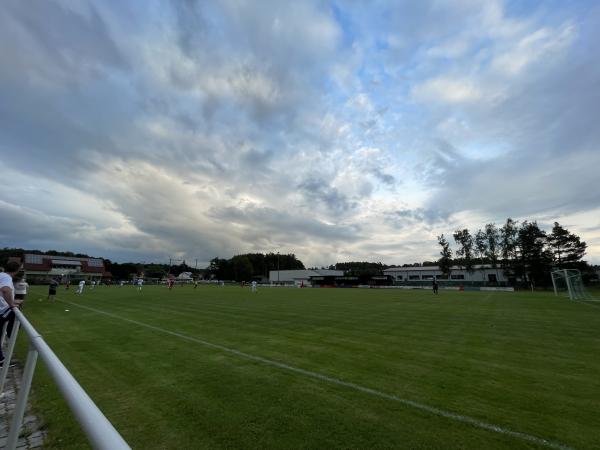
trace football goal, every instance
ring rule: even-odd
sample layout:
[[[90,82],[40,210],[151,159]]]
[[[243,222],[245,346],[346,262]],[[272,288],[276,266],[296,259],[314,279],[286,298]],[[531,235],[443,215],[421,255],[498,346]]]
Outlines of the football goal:
[[[572,300],[595,300],[584,287],[580,271],[576,269],[562,269],[551,272],[552,281],[554,290],[556,296],[567,296]]]

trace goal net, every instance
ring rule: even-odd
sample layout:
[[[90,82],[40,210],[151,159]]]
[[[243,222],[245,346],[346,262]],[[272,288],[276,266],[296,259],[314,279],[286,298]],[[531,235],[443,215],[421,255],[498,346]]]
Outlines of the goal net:
[[[569,297],[572,300],[595,300],[584,287],[580,271],[576,269],[563,269],[554,271],[551,274],[555,295],[559,296],[560,295]]]

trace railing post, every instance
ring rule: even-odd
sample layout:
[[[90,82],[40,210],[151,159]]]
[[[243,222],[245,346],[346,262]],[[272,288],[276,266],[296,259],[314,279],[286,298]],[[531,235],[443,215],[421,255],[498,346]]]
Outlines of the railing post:
[[[38,352],[48,371],[73,413],[75,418],[79,421],[93,448],[100,450],[131,450],[129,446],[91,399],[40,335],[19,310],[14,311],[30,341],[30,347]],[[26,373],[30,378],[33,374],[34,359],[31,364],[29,359],[34,357],[30,354],[27,361]],[[22,391],[28,393],[32,378],[27,379],[24,375]],[[30,365],[31,374],[28,373]]]
[[[0,374],[0,396],[4,392],[4,388],[7,376],[10,363],[16,342],[18,333],[20,326],[20,322],[15,316],[14,323],[9,342],[7,349],[5,353],[5,359]],[[2,332],[2,337],[6,336],[5,335],[7,322]]]
[[[30,346],[24,370],[23,377],[18,395],[17,402],[15,407],[6,445],[6,450],[14,450],[16,447],[22,422],[26,408],[31,385],[35,369],[38,353],[34,347],[30,342]]]

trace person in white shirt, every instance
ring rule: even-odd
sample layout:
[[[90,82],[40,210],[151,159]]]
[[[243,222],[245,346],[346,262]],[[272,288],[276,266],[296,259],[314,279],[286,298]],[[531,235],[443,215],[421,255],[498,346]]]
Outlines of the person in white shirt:
[[[257,283],[255,280],[251,282],[251,292],[252,292],[256,293],[257,291]]]
[[[11,260],[5,267],[5,271],[0,273],[0,330],[2,330],[6,321],[8,323],[7,330],[7,334],[9,337],[12,330],[12,325],[14,322],[14,315],[13,308],[15,307],[14,298],[14,291],[13,278],[18,272],[20,268],[20,264]],[[0,364],[4,363],[4,356],[1,349],[4,336],[0,336]]]
[[[18,281],[13,280],[14,284],[14,289],[15,287],[14,294],[15,306],[17,306],[20,310],[25,299],[29,285],[26,281],[24,274]]]
[[[140,277],[137,281],[138,292],[139,291],[143,290],[142,289],[143,283],[144,280],[141,278]]]
[[[85,286],[85,280],[81,280],[78,285],[78,290],[75,292],[78,294],[82,294]]]
[[[91,282],[90,289],[94,289],[96,284],[96,283],[93,279]]]

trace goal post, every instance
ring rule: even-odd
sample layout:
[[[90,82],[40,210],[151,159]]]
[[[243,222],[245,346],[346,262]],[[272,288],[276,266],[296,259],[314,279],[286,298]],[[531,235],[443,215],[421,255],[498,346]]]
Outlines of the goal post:
[[[559,295],[568,296],[572,300],[592,300],[591,296],[584,287],[580,270],[574,269],[562,269],[551,272],[551,276],[554,290],[556,296],[561,296]]]

